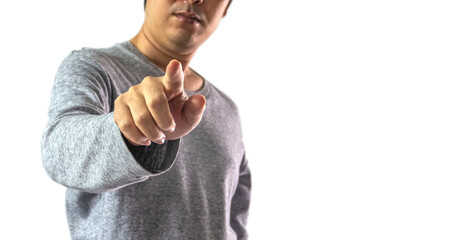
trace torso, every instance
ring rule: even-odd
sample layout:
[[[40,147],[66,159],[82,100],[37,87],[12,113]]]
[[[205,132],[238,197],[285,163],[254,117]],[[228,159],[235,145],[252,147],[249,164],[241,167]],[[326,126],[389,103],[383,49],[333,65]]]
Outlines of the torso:
[[[185,90],[193,92],[197,91],[201,89],[204,83],[204,79],[197,73],[194,70],[190,69],[189,70],[185,77],[184,86]]]

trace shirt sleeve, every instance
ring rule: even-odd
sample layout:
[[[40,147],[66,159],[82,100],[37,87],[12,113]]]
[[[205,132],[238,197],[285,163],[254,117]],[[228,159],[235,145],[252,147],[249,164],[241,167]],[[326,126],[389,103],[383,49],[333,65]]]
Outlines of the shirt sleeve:
[[[179,140],[170,140],[161,145],[152,143],[149,147],[130,147],[117,126],[114,121],[113,102],[111,91],[111,84],[107,75],[94,57],[82,50],[73,52],[63,61],[56,75],[51,97],[48,123],[41,140],[41,150],[43,165],[49,176],[55,181],[67,187],[89,192],[96,193],[108,191],[146,180],[150,177],[163,173],[169,169],[175,161],[179,145]]]
[[[244,240],[248,239],[248,234],[246,230],[247,219],[248,217],[251,192],[251,175],[250,170],[248,166],[248,161],[244,155],[240,170],[238,185],[234,194],[231,205],[230,222],[231,226],[236,233],[239,240]]]

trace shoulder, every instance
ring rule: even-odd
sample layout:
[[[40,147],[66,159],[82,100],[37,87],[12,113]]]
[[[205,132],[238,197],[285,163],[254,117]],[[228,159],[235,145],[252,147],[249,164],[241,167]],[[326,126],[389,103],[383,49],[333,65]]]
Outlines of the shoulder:
[[[218,88],[214,85],[212,83],[208,82],[209,86],[210,84],[211,91],[210,89],[210,94],[212,98],[215,98],[221,102],[221,103],[226,105],[229,109],[233,111],[238,112],[238,107],[237,105],[232,98],[223,91]]]
[[[110,69],[120,61],[121,56],[123,56],[122,50],[119,43],[113,46],[106,48],[92,48],[86,47],[76,50],[74,50],[67,55],[60,65],[58,73],[62,74],[82,72],[86,73],[99,74],[104,75]]]
[[[62,62],[58,72],[65,72],[84,71],[88,70],[90,71],[101,70],[100,57],[101,56],[96,49],[86,48],[78,50],[74,50],[68,54]]]
[[[110,63],[115,61],[114,52],[115,46],[107,48],[89,48],[87,47],[72,51],[64,58],[57,71],[55,84],[73,84],[78,86],[83,85],[95,86],[108,84],[109,80],[109,75],[108,70],[111,65]]]
[[[91,63],[96,63],[100,64],[106,62],[107,62],[117,57],[119,49],[116,44],[114,46],[106,48],[93,48],[85,47],[77,50],[73,50],[65,59],[64,62],[65,62],[69,63],[74,61],[80,63],[80,62]]]

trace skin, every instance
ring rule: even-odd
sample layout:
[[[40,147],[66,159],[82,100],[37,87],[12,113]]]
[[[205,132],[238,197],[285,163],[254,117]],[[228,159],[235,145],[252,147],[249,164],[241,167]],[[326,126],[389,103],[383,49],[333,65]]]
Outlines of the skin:
[[[199,90],[203,84],[204,79],[191,69],[189,65],[197,50],[217,28],[221,20],[225,16],[230,0],[148,0],[146,5],[145,18],[142,28],[136,36],[130,40],[136,47],[166,74],[161,77],[148,76],[139,84],[132,87],[115,100],[114,120],[123,134],[129,142],[136,146],[149,145],[153,142],[161,144],[166,140],[171,140],[181,138],[193,130],[201,120],[206,104],[205,98],[199,94],[189,97],[184,93],[184,89],[191,91]]]

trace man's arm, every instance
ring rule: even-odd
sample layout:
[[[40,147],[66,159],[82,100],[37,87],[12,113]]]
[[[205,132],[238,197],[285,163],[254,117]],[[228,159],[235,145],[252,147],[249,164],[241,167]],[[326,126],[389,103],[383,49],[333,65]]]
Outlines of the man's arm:
[[[248,217],[250,200],[251,190],[251,177],[250,170],[248,166],[248,162],[244,154],[244,156],[241,165],[238,185],[234,194],[231,205],[230,222],[231,226],[236,233],[239,240],[243,240],[248,239],[248,234],[246,230],[247,219]]]
[[[154,151],[156,155],[145,159],[136,159],[127,147],[120,131],[114,121],[111,103],[111,86],[107,75],[103,71],[101,67],[88,52],[77,51],[68,56],[61,65],[57,73],[52,91],[51,102],[49,112],[49,121],[41,142],[43,164],[49,176],[57,182],[67,187],[89,192],[101,192],[118,188],[147,179],[152,173],[140,165],[137,160],[144,161],[160,161],[173,162],[178,146],[177,142],[169,142]]]
[[[111,84],[107,74],[103,70],[94,57],[84,52],[75,52],[65,59],[58,71],[53,88],[49,115],[50,119],[41,142],[43,164],[49,176],[57,182],[68,187],[90,192],[100,192],[112,190],[145,180],[151,176],[168,170],[174,162],[178,148],[179,140],[173,139],[162,144],[147,143],[143,146],[129,147],[123,133],[117,123],[117,114],[110,112],[112,108],[110,105],[113,101],[111,94]]]

